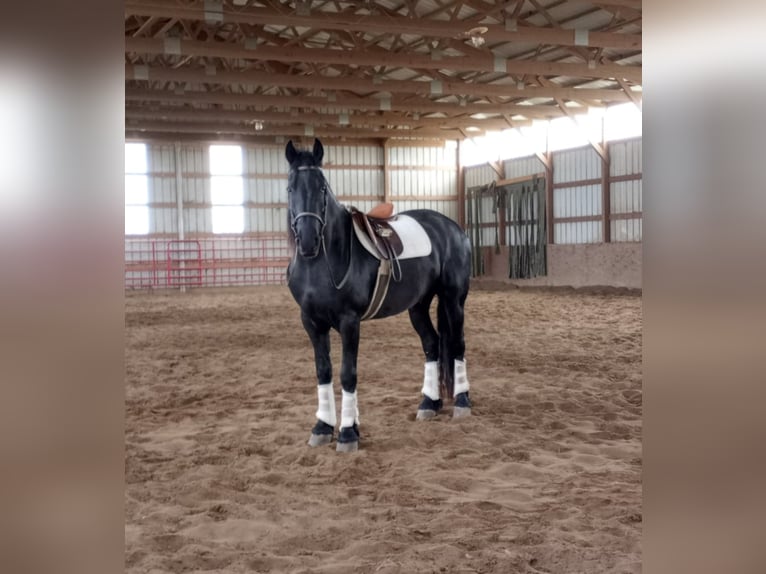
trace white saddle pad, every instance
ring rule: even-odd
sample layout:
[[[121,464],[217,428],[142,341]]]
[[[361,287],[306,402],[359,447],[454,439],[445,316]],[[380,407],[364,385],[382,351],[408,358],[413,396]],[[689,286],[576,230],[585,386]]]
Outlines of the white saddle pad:
[[[397,258],[400,260],[424,257],[430,255],[432,248],[430,239],[422,225],[410,216],[404,215],[398,215],[396,220],[389,222],[400,238],[403,246],[403,253]],[[377,250],[368,237],[365,230],[359,228],[355,221],[354,228],[357,237],[367,251],[378,259],[381,258]]]

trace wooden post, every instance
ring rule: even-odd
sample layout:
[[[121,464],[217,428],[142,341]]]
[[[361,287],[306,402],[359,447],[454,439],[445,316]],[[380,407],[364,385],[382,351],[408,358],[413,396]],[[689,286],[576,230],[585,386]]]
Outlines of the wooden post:
[[[462,152],[462,140],[457,140],[456,164],[457,172],[457,200],[458,204],[457,209],[458,219],[458,223],[465,231],[466,227],[466,201],[465,178],[465,169],[462,163],[461,150]]]
[[[553,173],[552,152],[539,153],[539,151],[536,155],[545,166],[545,193],[546,215],[546,232],[547,230],[546,244],[551,246],[554,242],[554,231],[553,216],[554,212],[553,205],[554,201],[553,184]]]
[[[383,182],[384,186],[383,193],[383,202],[385,203],[390,201],[390,169],[389,171],[390,161],[389,154],[390,152],[389,139],[384,139],[383,142],[384,159],[383,172]]]

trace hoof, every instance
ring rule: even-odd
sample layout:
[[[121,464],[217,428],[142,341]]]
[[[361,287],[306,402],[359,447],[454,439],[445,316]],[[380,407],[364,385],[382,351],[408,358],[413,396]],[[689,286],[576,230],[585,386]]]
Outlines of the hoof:
[[[307,445],[313,447],[321,446],[332,443],[333,438],[331,434],[316,434],[312,433]]]
[[[337,442],[336,449],[337,452],[354,452],[358,450],[359,439],[360,437],[357,424],[355,424],[351,427],[345,427],[340,429]]]
[[[336,451],[343,453],[355,452],[358,450],[358,446],[359,442],[355,441],[353,442],[343,442],[345,443],[338,442],[336,445]]]
[[[437,412],[433,410],[425,409],[419,409],[416,416],[416,420],[429,420],[435,418],[437,414]]]
[[[471,415],[471,407],[463,407],[455,406],[453,412],[453,418],[460,418],[467,417]]]
[[[308,442],[309,446],[313,447],[325,445],[331,443],[333,439],[333,427],[330,425],[318,419],[317,422],[312,430],[311,436]]]
[[[441,399],[434,401],[424,394],[416,416],[416,420],[429,420],[434,418],[443,405],[443,401]]]

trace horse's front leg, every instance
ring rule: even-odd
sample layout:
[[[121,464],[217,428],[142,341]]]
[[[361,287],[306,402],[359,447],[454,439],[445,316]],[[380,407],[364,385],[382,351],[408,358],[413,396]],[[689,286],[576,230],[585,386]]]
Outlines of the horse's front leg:
[[[360,436],[359,431],[359,415],[356,390],[357,384],[357,361],[360,331],[360,321],[358,316],[349,316],[342,319],[340,325],[340,333],[343,347],[342,352],[341,382],[342,388],[341,422],[336,451],[341,452],[352,452],[357,450]]]
[[[317,421],[313,428],[308,444],[313,447],[327,444],[332,441],[334,429],[336,422],[336,412],[332,376],[332,368],[330,356],[330,345],[329,326],[317,322],[304,314],[302,314],[302,321],[312,343],[314,350],[317,379],[318,403],[318,409],[316,413]]]

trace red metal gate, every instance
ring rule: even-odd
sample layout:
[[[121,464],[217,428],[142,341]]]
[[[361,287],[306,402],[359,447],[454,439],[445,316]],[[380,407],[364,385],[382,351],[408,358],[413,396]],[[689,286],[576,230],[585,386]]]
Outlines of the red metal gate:
[[[177,287],[188,286],[193,287],[202,285],[203,273],[201,247],[200,242],[196,240],[174,240],[168,242],[167,249],[167,268],[166,283],[168,287]]]

